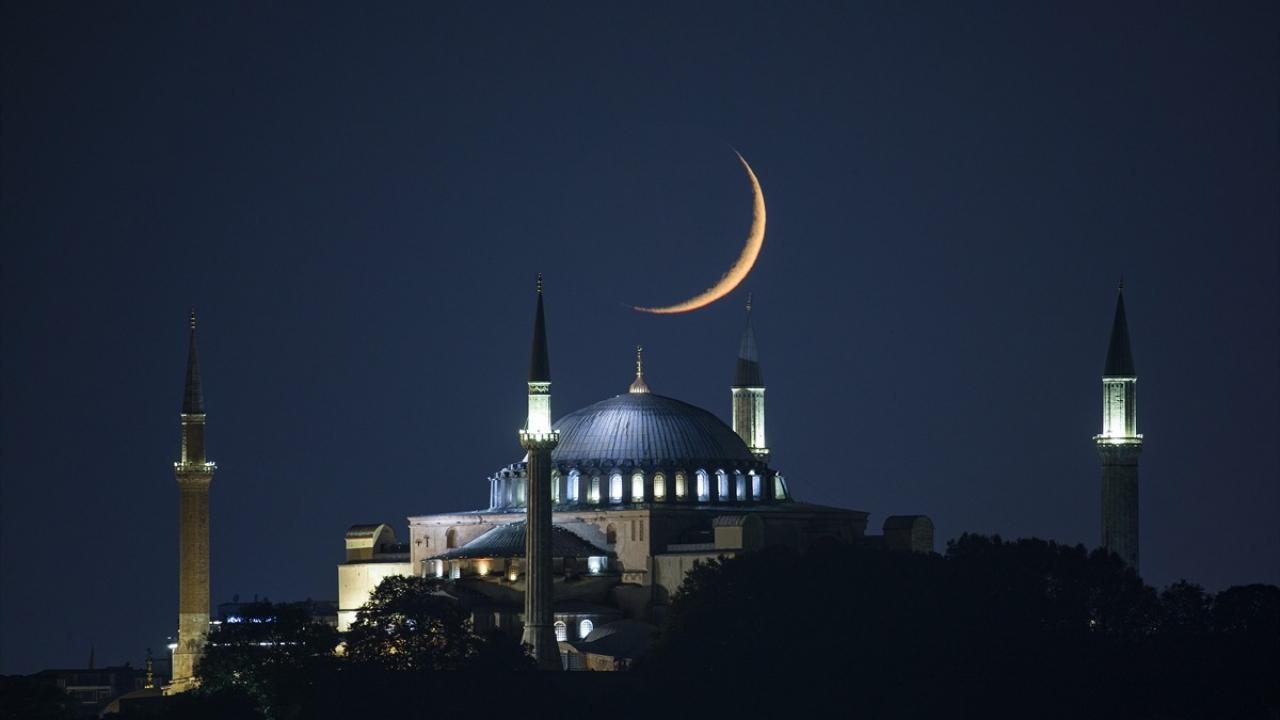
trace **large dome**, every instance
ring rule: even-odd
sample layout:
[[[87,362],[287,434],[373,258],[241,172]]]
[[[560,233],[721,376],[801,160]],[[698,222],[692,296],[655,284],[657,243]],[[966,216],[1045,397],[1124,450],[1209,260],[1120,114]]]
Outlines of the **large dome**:
[[[679,464],[694,467],[701,463],[716,467],[739,462],[751,464],[755,459],[741,438],[726,424],[710,412],[678,400],[650,393],[628,393],[598,402],[563,417],[553,425],[561,434],[559,445],[552,452],[552,461],[559,466],[606,464],[645,466]]]

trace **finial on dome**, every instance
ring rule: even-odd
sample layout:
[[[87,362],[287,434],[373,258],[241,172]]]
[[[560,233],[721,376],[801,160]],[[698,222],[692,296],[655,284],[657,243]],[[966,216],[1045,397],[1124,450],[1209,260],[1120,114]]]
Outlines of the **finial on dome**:
[[[633,394],[643,394],[651,392],[643,379],[643,347],[640,345],[636,345],[636,378],[630,386],[629,392]]]

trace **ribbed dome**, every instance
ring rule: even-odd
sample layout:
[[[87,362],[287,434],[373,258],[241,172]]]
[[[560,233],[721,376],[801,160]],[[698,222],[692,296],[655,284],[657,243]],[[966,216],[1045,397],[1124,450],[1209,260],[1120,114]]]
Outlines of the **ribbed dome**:
[[[646,465],[665,463],[703,463],[752,462],[754,458],[741,438],[716,416],[698,407],[670,398],[650,393],[627,393],[599,402],[571,413],[553,424],[562,437],[552,454],[553,463],[562,464],[608,463]]]

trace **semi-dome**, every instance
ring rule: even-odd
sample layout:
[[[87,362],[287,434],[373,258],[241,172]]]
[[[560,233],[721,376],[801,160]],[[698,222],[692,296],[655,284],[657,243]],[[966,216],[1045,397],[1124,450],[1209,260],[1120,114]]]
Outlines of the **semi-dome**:
[[[755,459],[742,439],[726,424],[710,412],[675,399],[647,392],[632,392],[604,400],[566,415],[552,425],[560,432],[560,442],[551,455],[553,462],[559,466],[601,463],[627,465],[692,464],[700,462],[716,464],[752,463]]]

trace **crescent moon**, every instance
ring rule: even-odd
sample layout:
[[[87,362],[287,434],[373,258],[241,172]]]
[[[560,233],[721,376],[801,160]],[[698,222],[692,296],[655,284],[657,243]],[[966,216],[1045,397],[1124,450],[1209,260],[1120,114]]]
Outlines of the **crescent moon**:
[[[749,179],[753,194],[753,222],[742,252],[735,262],[716,284],[696,296],[677,304],[663,307],[632,307],[637,311],[655,314],[673,314],[689,312],[706,306],[724,297],[736,288],[748,275],[755,263],[764,241],[766,221],[766,209],[762,189],[754,172],[742,155],[735,152]]]

